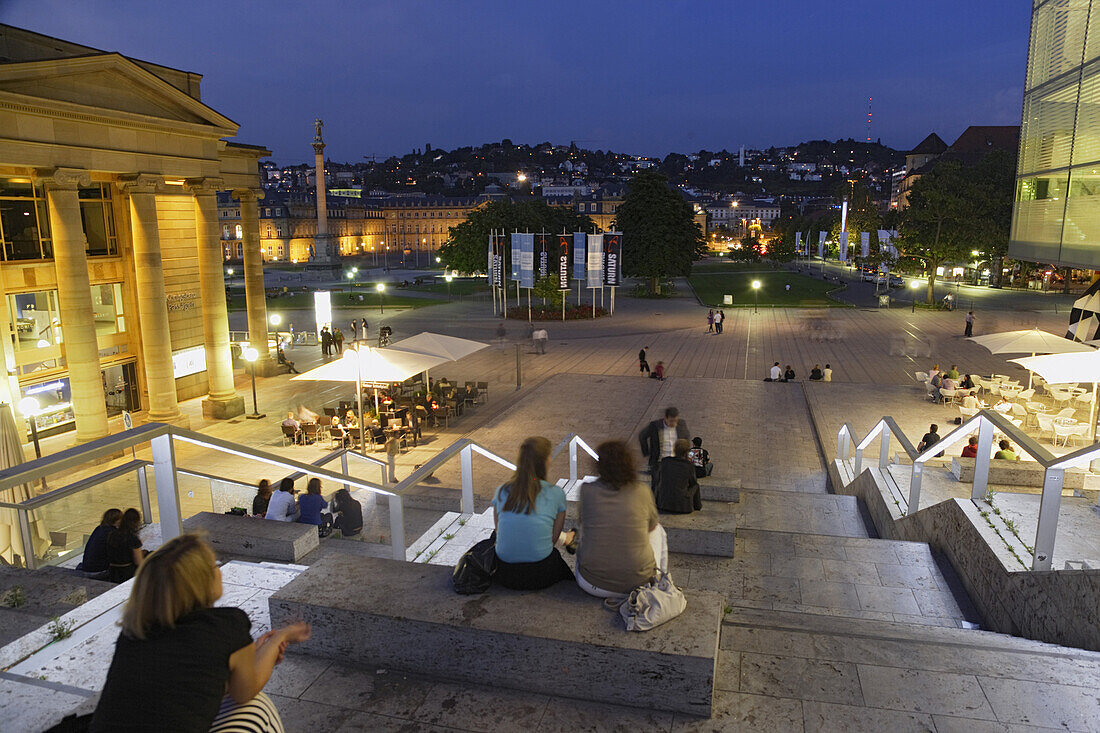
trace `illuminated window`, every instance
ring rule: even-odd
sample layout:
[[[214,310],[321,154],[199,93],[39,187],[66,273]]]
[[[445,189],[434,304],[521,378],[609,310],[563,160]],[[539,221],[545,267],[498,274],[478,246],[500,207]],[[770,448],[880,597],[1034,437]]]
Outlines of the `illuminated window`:
[[[108,256],[117,254],[117,238],[115,230],[111,196],[111,186],[107,184],[96,184],[90,187],[83,187],[78,190],[82,223],[86,241],[86,251],[88,256]]]
[[[4,260],[29,260],[52,259],[52,252],[45,198],[41,186],[32,184],[29,179],[0,179],[0,237]]]
[[[242,225],[239,224],[235,226],[235,239],[243,239],[243,230]]]

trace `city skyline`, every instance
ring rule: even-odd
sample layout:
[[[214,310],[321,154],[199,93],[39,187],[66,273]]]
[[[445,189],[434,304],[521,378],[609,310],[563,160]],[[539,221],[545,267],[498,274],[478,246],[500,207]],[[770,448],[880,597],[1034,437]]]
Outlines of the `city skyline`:
[[[868,96],[874,97],[871,138],[896,149],[909,149],[933,129],[948,139],[972,124],[1019,124],[1030,7],[1008,7],[986,0],[961,7],[938,1],[897,9],[859,1],[838,12],[804,0],[789,0],[764,8],[609,3],[594,8],[576,3],[555,4],[551,14],[537,7],[489,3],[472,8],[431,3],[340,5],[322,2],[309,7],[223,6],[208,2],[180,5],[9,0],[0,11],[1,22],[205,75],[202,100],[241,124],[240,140],[266,145],[281,163],[309,162],[313,117],[324,117],[328,158],[350,162],[373,155],[383,158],[429,144],[448,149],[508,138],[532,144],[546,141],[641,155],[723,148],[785,146],[812,139],[864,138]]]

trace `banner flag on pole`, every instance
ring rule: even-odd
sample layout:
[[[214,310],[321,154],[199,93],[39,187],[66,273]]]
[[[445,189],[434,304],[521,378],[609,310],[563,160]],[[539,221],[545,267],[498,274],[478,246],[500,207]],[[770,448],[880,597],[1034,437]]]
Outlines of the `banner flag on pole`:
[[[827,236],[827,231],[819,231],[818,244],[818,257],[824,259],[824,247]]]
[[[603,234],[592,234],[587,236],[587,287],[592,288],[597,288],[602,286],[603,278]]]
[[[496,287],[504,287],[504,278],[503,274],[504,266],[504,235],[502,233],[493,236],[493,269],[492,273],[493,283]]]
[[[511,250],[510,273],[510,279],[515,281],[520,279],[520,240],[521,234],[513,232],[511,235]]]
[[[839,254],[839,260],[842,262],[847,262],[847,254],[849,238],[848,232],[844,231],[840,233]]]
[[[548,246],[548,236],[544,233],[536,236],[536,257],[538,265],[538,274],[539,280],[548,276],[549,257]]]
[[[519,278],[521,287],[528,288],[533,288],[535,279],[534,274],[534,234],[528,233],[523,233],[519,235],[520,251],[520,265]]]
[[[492,275],[494,264],[494,246],[495,234],[491,234],[488,236],[487,257],[487,262],[486,273],[490,280],[492,280]]]
[[[571,235],[565,234],[557,236],[558,242],[558,268],[559,290],[569,290],[569,252],[572,241]]]
[[[870,257],[870,232],[860,232],[861,253],[861,257],[866,258]]]
[[[880,253],[890,257],[895,257],[896,255],[890,240],[890,232],[887,230],[877,230]]]
[[[573,280],[586,280],[586,233],[582,232],[576,232],[572,234],[573,240]]]
[[[608,232],[603,236],[604,251],[605,255],[603,261],[603,285],[611,287],[617,287],[621,285],[621,256],[622,236],[621,232]]]
[[[796,232],[795,241],[796,255],[802,255],[802,232]]]

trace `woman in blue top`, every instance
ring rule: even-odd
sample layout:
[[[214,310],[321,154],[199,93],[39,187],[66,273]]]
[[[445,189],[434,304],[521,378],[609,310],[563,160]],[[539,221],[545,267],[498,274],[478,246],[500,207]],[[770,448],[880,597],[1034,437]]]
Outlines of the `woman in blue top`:
[[[321,484],[320,479],[315,477],[310,479],[307,485],[307,493],[298,500],[300,515],[297,521],[301,523],[308,523],[320,527],[323,523],[321,511],[328,508],[328,503],[321,495]]]
[[[532,437],[525,440],[519,450],[516,470],[511,480],[498,488],[492,503],[496,530],[495,546],[499,564],[493,579],[505,587],[521,590],[535,590],[548,587],[562,580],[573,579],[572,572],[554,546],[559,540],[564,544],[571,542],[571,532],[562,537],[566,508],[566,499],[563,489],[546,481],[552,444],[544,437]]]

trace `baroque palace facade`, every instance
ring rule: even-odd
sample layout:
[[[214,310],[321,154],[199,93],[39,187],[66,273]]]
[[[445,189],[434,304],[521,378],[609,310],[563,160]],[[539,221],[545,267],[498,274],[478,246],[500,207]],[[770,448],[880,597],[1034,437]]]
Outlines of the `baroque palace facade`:
[[[207,394],[203,414],[223,419],[243,412],[243,401],[234,388],[225,296],[217,194],[229,191],[239,202],[250,333],[260,354],[259,371],[275,369],[267,344],[258,204],[261,193],[257,161],[271,153],[263,148],[226,141],[237,133],[238,125],[201,102],[201,76],[0,24],[0,318],[7,333],[0,340],[6,377],[0,380],[0,399],[20,413],[22,401],[41,432],[76,431],[77,442],[107,436],[110,418],[124,411],[141,412],[146,420],[185,423],[177,402]]]

